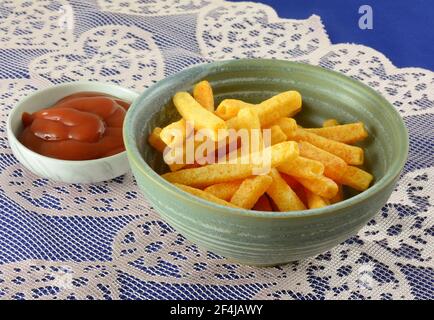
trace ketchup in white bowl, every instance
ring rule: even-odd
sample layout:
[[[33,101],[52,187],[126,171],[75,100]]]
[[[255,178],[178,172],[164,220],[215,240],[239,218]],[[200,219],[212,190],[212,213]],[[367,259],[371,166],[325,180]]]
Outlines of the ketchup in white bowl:
[[[33,113],[23,112],[22,119],[24,129],[19,136],[19,141],[28,148],[42,155],[63,160],[88,160],[97,159],[113,155],[125,151],[122,135],[122,127],[125,114],[130,104],[124,100],[108,95],[96,92],[78,92],[63,98],[50,107],[39,110]]]

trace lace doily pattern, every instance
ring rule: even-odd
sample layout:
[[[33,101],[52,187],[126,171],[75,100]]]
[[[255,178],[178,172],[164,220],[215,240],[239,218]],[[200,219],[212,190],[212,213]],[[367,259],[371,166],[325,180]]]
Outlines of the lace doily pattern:
[[[100,8],[105,11],[122,13],[127,14],[135,14],[143,16],[159,16],[192,13],[197,12],[211,3],[221,2],[218,0],[191,0],[187,1],[181,0],[153,0],[149,1],[137,0],[129,1],[107,0],[98,0],[97,2]]]
[[[230,59],[243,57],[248,58],[259,58],[296,59],[316,51],[322,46],[326,46],[330,44],[319,17],[315,15],[306,20],[283,20],[278,18],[276,14],[270,7],[260,4],[242,2],[230,4],[209,6],[208,10],[203,10],[198,19],[197,36],[202,54],[213,59]]]
[[[164,63],[159,49],[154,42],[151,34],[138,28],[122,26],[104,26],[94,28],[82,34],[75,42],[71,43],[68,49],[60,52],[45,54],[37,58],[30,63],[31,77],[40,77],[53,83],[58,83],[78,80],[83,78],[94,81],[103,79],[135,89],[141,89],[155,82],[163,77]]]
[[[56,1],[49,0],[29,1],[21,1],[5,0],[0,3],[0,41],[2,44],[2,49],[20,49],[24,50],[35,49],[59,49],[68,45],[68,42],[64,39],[70,39],[72,34],[72,28],[63,28],[68,22],[65,14],[69,14],[69,20],[74,21],[73,12],[67,2],[62,0]]]
[[[271,8],[258,3],[197,0],[135,1],[96,0],[91,2],[78,0],[0,1],[0,190],[0,298],[19,299],[342,299],[434,299],[433,243],[434,225],[432,200],[434,175],[433,164],[434,72],[413,68],[398,69],[381,53],[367,47],[351,44],[331,44],[319,17],[313,16],[304,20],[280,19]],[[33,175],[20,165],[11,153],[5,131],[7,114],[19,100],[38,89],[57,83],[78,80],[93,80],[111,82],[140,91],[164,77],[192,65],[221,59],[270,57],[310,63],[341,72],[365,83],[385,96],[402,115],[410,133],[410,152],[408,161],[396,188],[386,205],[358,234],[332,249],[309,259],[273,268],[258,268],[234,264],[222,257],[197,247],[162,220],[138,189],[131,173],[109,181],[88,185],[56,183]]]

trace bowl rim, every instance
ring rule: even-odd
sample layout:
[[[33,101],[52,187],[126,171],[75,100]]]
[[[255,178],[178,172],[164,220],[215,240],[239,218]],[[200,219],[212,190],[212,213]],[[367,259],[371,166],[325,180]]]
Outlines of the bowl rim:
[[[50,162],[57,162],[73,166],[80,165],[93,164],[102,161],[112,161],[118,158],[126,157],[126,150],[113,155],[101,158],[86,160],[66,160],[49,157],[38,153],[30,149],[21,143],[12,129],[12,118],[16,113],[19,106],[31,99],[35,96],[47,91],[70,87],[88,85],[101,85],[109,88],[120,89],[129,93],[130,94],[136,96],[132,99],[131,104],[141,95],[138,92],[115,84],[98,81],[73,81],[65,83],[55,84],[36,90],[30,94],[22,98],[10,111],[7,118],[7,124],[6,128],[9,139],[13,138],[15,144],[17,144],[19,148],[23,149],[27,152],[41,161]],[[94,92],[99,92],[99,90],[94,90]]]
[[[223,60],[200,64],[185,69],[154,84],[143,92],[133,103],[130,107],[126,115],[123,128],[123,133],[124,143],[129,161],[144,175],[153,182],[157,184],[174,196],[188,202],[194,202],[194,205],[200,205],[206,209],[219,209],[219,214],[224,213],[241,217],[272,219],[281,218],[285,219],[290,218],[295,218],[332,215],[337,212],[369,199],[379,192],[380,192],[398,177],[406,162],[408,156],[409,144],[409,140],[408,131],[402,118],[398,111],[378,92],[360,81],[356,80],[341,73],[318,66],[304,63],[277,59],[234,59],[232,60]],[[391,112],[399,128],[400,141],[405,142],[403,152],[401,157],[397,157],[388,168],[382,178],[374,183],[370,188],[352,197],[331,205],[321,208],[292,211],[278,212],[249,210],[240,208],[234,208],[218,204],[193,195],[180,189],[160,176],[149,166],[140,153],[136,144],[130,123],[132,122],[134,113],[144,99],[160,86],[166,86],[177,77],[181,78],[194,70],[199,70],[204,68],[211,69],[218,64],[222,69],[226,66],[231,66],[247,62],[255,64],[263,64],[264,62],[272,64],[286,63],[289,67],[302,66],[310,71],[322,72],[343,80],[352,85],[368,92],[373,95],[383,103]]]

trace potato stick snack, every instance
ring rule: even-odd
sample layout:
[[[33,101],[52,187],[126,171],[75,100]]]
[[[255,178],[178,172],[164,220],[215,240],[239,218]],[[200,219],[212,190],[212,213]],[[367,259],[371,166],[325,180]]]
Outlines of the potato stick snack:
[[[237,164],[220,163],[208,165],[202,167],[189,169],[180,170],[175,172],[171,172],[163,174],[162,177],[173,183],[178,183],[195,187],[206,187],[213,184],[247,178],[252,175],[252,171],[253,171],[260,166],[250,163],[250,155],[247,155],[247,159],[240,158]],[[269,151],[271,154],[269,166],[272,167],[276,167],[287,161],[290,161],[298,155],[298,148],[296,143],[288,141],[269,147]],[[241,163],[246,161],[246,164]]]
[[[329,201],[328,200],[323,198],[318,195],[311,192],[310,190],[306,189],[305,188],[305,192],[308,206],[309,209],[321,208],[326,206],[329,205]]]
[[[186,123],[184,119],[181,119],[168,125],[161,130],[160,135],[161,139],[166,145],[171,146],[175,146],[181,144],[184,140],[186,136]]]
[[[274,202],[280,211],[287,211],[302,210],[307,209],[303,203],[296,194],[289,186],[285,181],[280,175],[276,169],[271,169],[270,175],[273,179],[273,181],[269,188],[268,187],[267,193]]]
[[[338,190],[337,184],[332,180],[324,176],[320,176],[313,178],[305,178],[293,177],[298,181],[307,189],[316,194],[327,199],[333,198],[337,194]]]
[[[241,184],[239,188],[232,197],[230,201],[233,204],[239,207],[246,209],[251,209],[262,195],[267,191],[273,180],[270,176],[266,175],[260,175],[245,179]]]
[[[221,199],[229,202],[232,197],[234,194],[238,189],[243,181],[244,180],[235,180],[237,181],[233,181],[215,184],[208,187],[203,190]]]
[[[250,108],[245,108],[240,110],[237,116],[238,120],[239,129],[247,129],[248,131],[249,143],[248,147],[249,153],[257,152],[263,149],[264,145],[264,142],[262,138],[261,127],[259,119],[257,110]],[[244,151],[242,145],[241,150]]]
[[[362,122],[340,125],[326,127],[320,128],[306,128],[305,130],[309,132],[314,133],[323,137],[333,140],[348,144],[351,144],[365,139],[368,135],[367,131],[366,131]]]
[[[255,109],[251,108],[245,108],[240,110],[237,116],[238,120],[238,128],[255,129],[260,129],[261,125],[258,113],[259,112]]]
[[[155,149],[161,153],[163,153],[165,148],[166,148],[166,144],[162,140],[160,136],[160,134],[162,130],[160,127],[156,127],[151,133],[148,137],[148,143]]]
[[[338,190],[337,194],[333,197],[329,199],[330,204],[333,204],[339,202],[343,200],[343,188],[341,184],[338,184]]]
[[[287,162],[277,167],[278,171],[286,174],[291,176],[309,178],[313,178],[322,175],[324,172],[324,166],[321,162],[302,157],[299,156],[292,161],[291,162]]]
[[[185,92],[179,92],[175,94],[173,100],[174,104],[178,111],[186,121],[189,121],[193,123],[196,130],[205,129],[210,130],[210,135],[213,140],[216,141],[218,140],[218,129],[226,129],[226,125],[225,121],[221,119],[213,113],[207,110],[200,105],[189,93]]]
[[[326,127],[335,126],[339,125],[338,121],[335,119],[328,119],[323,122],[323,127]]]
[[[162,153],[164,161],[169,165],[170,171],[160,176],[189,193],[215,203],[248,210],[273,211],[289,211],[321,208],[344,200],[344,185],[359,191],[367,190],[375,177],[358,167],[364,163],[364,152],[362,148],[351,144],[365,139],[368,134],[362,122],[343,124],[332,118],[325,120],[320,128],[302,128],[293,117],[302,109],[302,96],[296,91],[287,91],[277,94],[258,104],[249,103],[236,99],[223,99],[215,109],[213,89],[208,81],[204,80],[193,86],[193,93],[179,92],[174,95],[173,102],[182,118],[162,128],[157,127],[148,135],[148,143],[156,150]]]
[[[237,160],[238,163],[249,163],[251,162],[256,163],[258,159],[265,161],[270,160],[270,167],[275,167],[285,163],[291,161],[299,155],[298,149],[298,145],[292,141],[286,141],[281,143],[280,143],[264,149],[262,151],[246,155],[243,155],[239,158]],[[268,157],[266,156],[269,155],[271,159],[263,159]]]
[[[289,138],[295,135],[295,132],[297,128],[297,124],[295,120],[291,118],[283,117],[274,122],[272,125],[276,125],[280,127],[284,134]]]
[[[211,87],[208,81],[205,80],[198,83],[194,86],[193,92],[193,96],[196,101],[203,107],[209,111],[214,113],[214,101],[213,92]]]
[[[280,94],[274,96],[267,100],[255,106],[254,109],[258,110],[258,115],[261,123],[261,127],[265,127],[269,125],[283,117],[291,116],[295,114],[301,110],[301,103],[302,103],[300,94],[296,91],[287,91]],[[227,127],[236,129],[240,128],[237,116],[226,121]]]
[[[333,198],[329,199],[330,204],[338,203],[338,202],[342,201],[344,196],[343,192],[343,188],[341,184],[338,183],[338,191],[336,195]],[[323,127],[330,127],[339,125],[339,122],[335,119],[328,119],[323,122]],[[327,174],[328,177],[330,177],[330,171],[328,176]],[[346,168],[346,166],[345,169],[342,169],[343,172]],[[339,178],[341,175],[343,174],[339,174]]]
[[[239,111],[244,108],[250,108],[256,106],[253,104],[247,103],[240,100],[232,99],[225,99],[220,103],[215,112],[215,114],[219,116],[220,118],[224,120],[228,120],[234,117],[236,117]]]
[[[347,166],[345,171],[341,178],[336,180],[338,182],[344,185],[346,185],[359,191],[363,191],[367,189],[372,181],[374,177],[369,173],[363,170],[356,167],[351,166]]]
[[[188,148],[185,139],[181,145],[177,145],[170,147],[165,148],[163,156],[165,162],[169,167],[172,172],[191,165],[195,164],[194,159],[187,159],[187,154]],[[196,150],[202,142],[194,140],[193,142],[195,150]],[[192,138],[195,132],[191,136]],[[179,148],[179,150],[176,149]]]
[[[161,139],[160,134],[162,129],[158,127],[156,127],[149,136],[148,139],[148,143],[158,151],[162,153],[164,153],[165,149],[167,146]],[[186,164],[178,164],[174,163],[172,164],[168,164],[169,167],[171,171],[176,171],[186,166],[184,165]]]
[[[355,165],[359,165],[363,164],[364,156],[363,149],[355,146],[351,146],[340,142],[325,138],[305,130],[306,129],[297,128],[294,136],[288,138],[290,139],[292,138],[297,141],[306,141],[337,156],[341,158],[348,164]]]
[[[176,183],[174,183],[174,185],[186,192],[187,192],[201,198],[218,204],[227,206],[235,208],[239,208],[233,204],[218,198],[213,195],[206,192],[205,191],[188,186]]]
[[[344,173],[346,169],[347,165],[344,160],[335,155],[313,145],[305,141],[301,141],[299,144],[299,151],[301,156],[314,160],[321,162],[324,166],[324,175],[334,180],[340,178]]]
[[[338,184],[338,191],[336,195],[333,198],[329,199],[330,204],[333,204],[339,202],[343,200],[343,188],[341,184]],[[323,122],[323,128],[335,126],[339,125],[339,122],[335,119],[328,119]],[[328,175],[326,173],[326,176],[331,177],[330,175],[330,171],[329,170]],[[343,174],[339,174],[339,178],[341,175]],[[341,170],[344,171],[344,170],[345,169]]]
[[[257,107],[259,112],[258,113],[261,122],[261,126],[266,126],[274,122],[283,117],[290,117],[296,114],[301,110],[302,100],[301,95],[296,91],[287,91],[274,96],[267,100],[261,103]]]
[[[240,179],[244,179],[252,175],[253,165],[249,164],[213,164],[197,168],[185,169],[174,172],[166,173],[161,176],[168,181],[174,183],[179,183],[199,188],[205,187],[219,183]]]
[[[305,188],[293,177],[281,172],[279,172],[281,176],[290,187],[297,195],[302,202],[307,208],[307,204],[305,192]]]
[[[271,133],[271,145],[273,145],[287,140],[287,136],[286,135],[283,131],[279,125],[274,125],[270,127]]]

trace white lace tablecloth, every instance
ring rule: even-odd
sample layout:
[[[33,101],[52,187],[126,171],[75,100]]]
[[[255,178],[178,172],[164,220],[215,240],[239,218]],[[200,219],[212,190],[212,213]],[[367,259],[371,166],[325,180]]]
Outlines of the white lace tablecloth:
[[[0,298],[20,299],[285,299],[434,299],[433,226],[434,72],[416,68],[398,69],[382,54],[368,47],[352,44],[331,44],[319,17],[314,15],[305,20],[280,19],[271,8],[261,4],[203,0],[126,1],[120,0],[67,1],[63,0],[0,0]],[[310,63],[338,71],[363,82],[383,94],[402,115],[410,133],[410,154],[401,178],[388,203],[357,235],[329,251],[309,259],[273,268],[258,268],[234,264],[219,256],[201,249],[187,240],[161,219],[139,191],[131,174],[107,182],[91,185],[61,184],[34,176],[20,165],[11,153],[5,133],[5,119],[18,100],[38,89],[58,83],[79,80],[109,81],[141,91],[164,77],[195,64],[241,57],[270,57]]]

